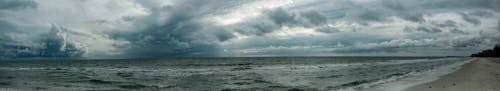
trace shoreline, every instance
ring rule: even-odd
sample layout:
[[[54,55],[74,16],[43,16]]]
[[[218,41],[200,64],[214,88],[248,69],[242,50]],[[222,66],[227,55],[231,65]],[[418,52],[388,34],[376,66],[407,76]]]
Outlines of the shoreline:
[[[460,69],[452,73],[441,76],[436,80],[426,83],[421,84],[407,88],[403,91],[496,91],[500,90],[500,58],[474,58],[472,62],[462,65]]]
[[[438,79],[442,76],[453,73],[459,69],[464,65],[469,63],[475,60],[474,58],[470,58],[466,59],[457,59],[457,61],[461,61],[455,63],[442,66],[425,71],[421,72],[412,72],[402,76],[404,77],[395,78],[395,80],[384,83],[366,87],[359,88],[355,91],[403,91],[408,88],[422,84],[427,83],[434,81]]]

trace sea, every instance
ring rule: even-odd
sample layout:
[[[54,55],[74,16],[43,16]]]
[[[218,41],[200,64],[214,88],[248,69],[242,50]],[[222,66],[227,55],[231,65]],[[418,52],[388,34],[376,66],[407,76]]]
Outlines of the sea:
[[[408,87],[431,81],[437,79],[441,76],[452,72],[460,68],[460,65],[470,62],[473,58],[465,57],[235,57],[233,58],[178,58],[156,59],[121,59],[99,60],[10,60],[0,61],[0,91],[401,91]]]

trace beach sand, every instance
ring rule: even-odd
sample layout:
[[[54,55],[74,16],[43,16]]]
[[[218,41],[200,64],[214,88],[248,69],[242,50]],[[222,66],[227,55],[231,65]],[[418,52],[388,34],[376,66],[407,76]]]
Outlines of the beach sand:
[[[463,65],[461,69],[460,69],[455,72],[442,76],[438,79],[429,83],[426,83],[411,87],[406,89],[405,91],[500,91],[500,58],[475,58],[475,60],[470,63]]]

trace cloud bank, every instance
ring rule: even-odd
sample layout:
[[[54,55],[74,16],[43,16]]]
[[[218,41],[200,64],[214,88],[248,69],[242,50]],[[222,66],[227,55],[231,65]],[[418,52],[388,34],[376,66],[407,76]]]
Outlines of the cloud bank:
[[[347,0],[204,0],[77,0],[1,0],[0,5],[0,58],[20,58],[43,57],[66,58],[152,58],[175,57],[225,57],[258,56],[465,56],[490,47],[500,42],[500,1],[492,0]]]

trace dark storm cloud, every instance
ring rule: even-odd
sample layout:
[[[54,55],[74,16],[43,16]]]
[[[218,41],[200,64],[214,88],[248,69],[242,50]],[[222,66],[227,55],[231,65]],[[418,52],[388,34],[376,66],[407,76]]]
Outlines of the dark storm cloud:
[[[85,53],[85,49],[80,47],[67,39],[68,36],[66,32],[68,29],[54,25],[53,25],[49,33],[41,35],[30,35],[35,37],[38,39],[29,39],[32,37],[20,36],[24,34],[14,33],[8,33],[8,35],[4,34],[5,35],[0,35],[0,50],[2,50],[0,53],[0,58],[18,58],[41,57],[51,57],[64,58],[71,57],[75,58],[80,57]]]
[[[32,57],[37,57],[39,56],[38,54],[40,53],[37,53],[38,51],[32,47],[34,45],[25,45],[15,44],[16,40],[15,42],[12,38],[5,36],[0,36],[0,42],[2,42],[0,45],[0,50],[2,50],[0,53],[0,59],[3,58],[15,58]]]
[[[297,7],[293,6],[272,8],[257,12],[262,14],[244,21],[222,26],[214,25],[203,21],[202,17],[210,17],[210,15],[216,15],[231,12],[223,8],[235,8],[231,6],[224,6],[228,3],[216,3],[208,1],[187,1],[174,1],[175,4],[163,6],[154,7],[144,4],[151,12],[145,19],[136,18],[134,20],[136,24],[142,24],[144,28],[132,33],[127,33],[120,35],[118,39],[124,39],[130,42],[130,46],[126,47],[124,52],[131,56],[144,57],[166,57],[189,56],[220,56],[223,49],[226,49],[228,45],[222,47],[220,42],[232,42],[233,39],[237,38],[235,34],[251,38],[250,39],[231,46],[236,48],[228,48],[233,50],[248,49],[259,49],[259,53],[264,55],[281,54],[287,53],[291,55],[310,54],[319,53],[315,52],[306,53],[304,49],[300,49],[300,46],[317,46],[338,49],[333,53],[357,53],[370,52],[374,53],[381,52],[393,53],[406,52],[417,52],[410,50],[431,48],[466,47],[474,46],[464,41],[446,42],[454,40],[449,36],[442,36],[447,30],[461,27],[464,21],[471,24],[482,25],[481,17],[487,17],[488,13],[482,12],[472,15],[476,12],[467,13],[476,9],[490,12],[487,10],[499,10],[492,4],[484,4],[487,3],[498,3],[492,0],[481,0],[477,2],[466,0],[455,1],[451,0],[424,1],[416,0],[404,0],[360,1],[345,0],[333,1],[315,1],[317,4],[303,5]],[[372,30],[371,24],[391,24],[395,17],[406,21],[414,22],[414,26],[405,28],[407,35],[400,37],[385,37],[383,33],[379,33],[380,30]],[[282,39],[274,39],[273,34],[277,32],[283,32],[282,28],[302,28],[315,29],[315,32],[329,34],[336,37],[312,36],[307,38],[301,37],[294,37]],[[345,30],[359,30],[359,33],[355,32],[351,34],[342,33],[345,28],[326,26],[329,24],[333,25],[339,21],[342,22],[360,24],[367,29],[354,28]],[[427,17],[436,17],[432,15],[445,13],[458,14],[462,19],[442,21],[440,20],[435,24]],[[466,35],[469,30],[461,29],[449,30],[449,31],[460,35]],[[466,37],[464,40],[475,41],[474,38]],[[376,35],[361,34],[363,33],[375,33],[379,35]],[[375,32],[367,32],[362,30],[371,30]],[[338,42],[344,46],[337,46]],[[480,44],[491,44],[482,42]],[[437,38],[445,38],[440,40]]]
[[[18,43],[20,42],[15,40],[18,40],[14,38],[17,36],[12,34],[16,34],[16,31],[19,31],[15,26],[5,21],[1,21],[0,19],[0,51],[0,58],[7,58],[14,57],[12,58],[19,57],[26,57],[26,56],[30,57],[37,56],[36,53],[33,48],[31,47],[35,45],[28,45],[20,43]]]
[[[32,0],[1,0],[0,3],[0,10],[4,9],[5,10],[16,10],[29,9],[36,8],[38,5],[39,4]]]
[[[81,57],[85,52],[86,51],[82,48],[78,48],[74,43],[69,42],[68,37],[68,35],[66,31],[70,31],[69,30],[63,27],[60,27],[56,25],[52,25],[52,26],[49,32],[46,37],[46,39],[42,40],[42,44],[45,46],[41,49],[41,53],[40,56],[45,57]]]
[[[248,0],[224,0],[215,2],[211,0],[171,0],[167,1],[155,0],[141,0],[123,1],[105,0],[65,1],[1,0],[0,5],[0,44],[0,57],[81,57],[90,55],[111,54],[115,57],[188,57],[211,56],[226,56],[226,49],[232,54],[239,54],[236,50],[249,50],[247,54],[258,55],[315,55],[351,53],[401,53],[405,52],[427,54],[426,51],[433,49],[445,50],[466,49],[479,49],[486,45],[491,45],[499,42],[497,37],[500,24],[498,18],[500,10],[498,0],[339,0],[293,1],[293,3],[283,0],[268,0],[264,1]],[[51,30],[46,32],[48,24],[52,22],[68,26],[68,28],[54,26]],[[87,46],[92,52],[86,50]],[[240,55],[245,56],[245,52]]]
[[[0,21],[0,58],[13,58],[34,57],[39,57],[40,55],[38,47],[39,47],[39,44],[35,44],[25,40],[30,40],[28,39],[24,39],[26,35],[22,35],[29,32],[26,31],[21,29],[17,27],[17,25],[10,22],[8,17],[6,16],[7,12],[5,12],[2,10],[13,11],[28,9],[32,9],[37,8],[38,5],[39,4],[32,0],[1,0],[0,3],[0,15],[2,15]]]
[[[179,1],[180,5],[175,5],[155,7],[150,7],[151,12],[152,14],[145,18],[136,22],[138,24],[146,22],[145,28],[139,31],[130,33],[120,33],[114,36],[119,39],[123,38],[130,42],[132,46],[126,46],[126,53],[131,57],[169,57],[192,56],[216,56],[220,50],[219,47],[218,42],[222,42],[227,41],[235,37],[232,33],[225,29],[212,26],[201,22],[200,18],[213,11],[207,9],[223,7],[216,3],[209,1]],[[158,24],[153,22],[163,18],[166,20],[160,20]],[[267,30],[258,30],[262,32]]]

